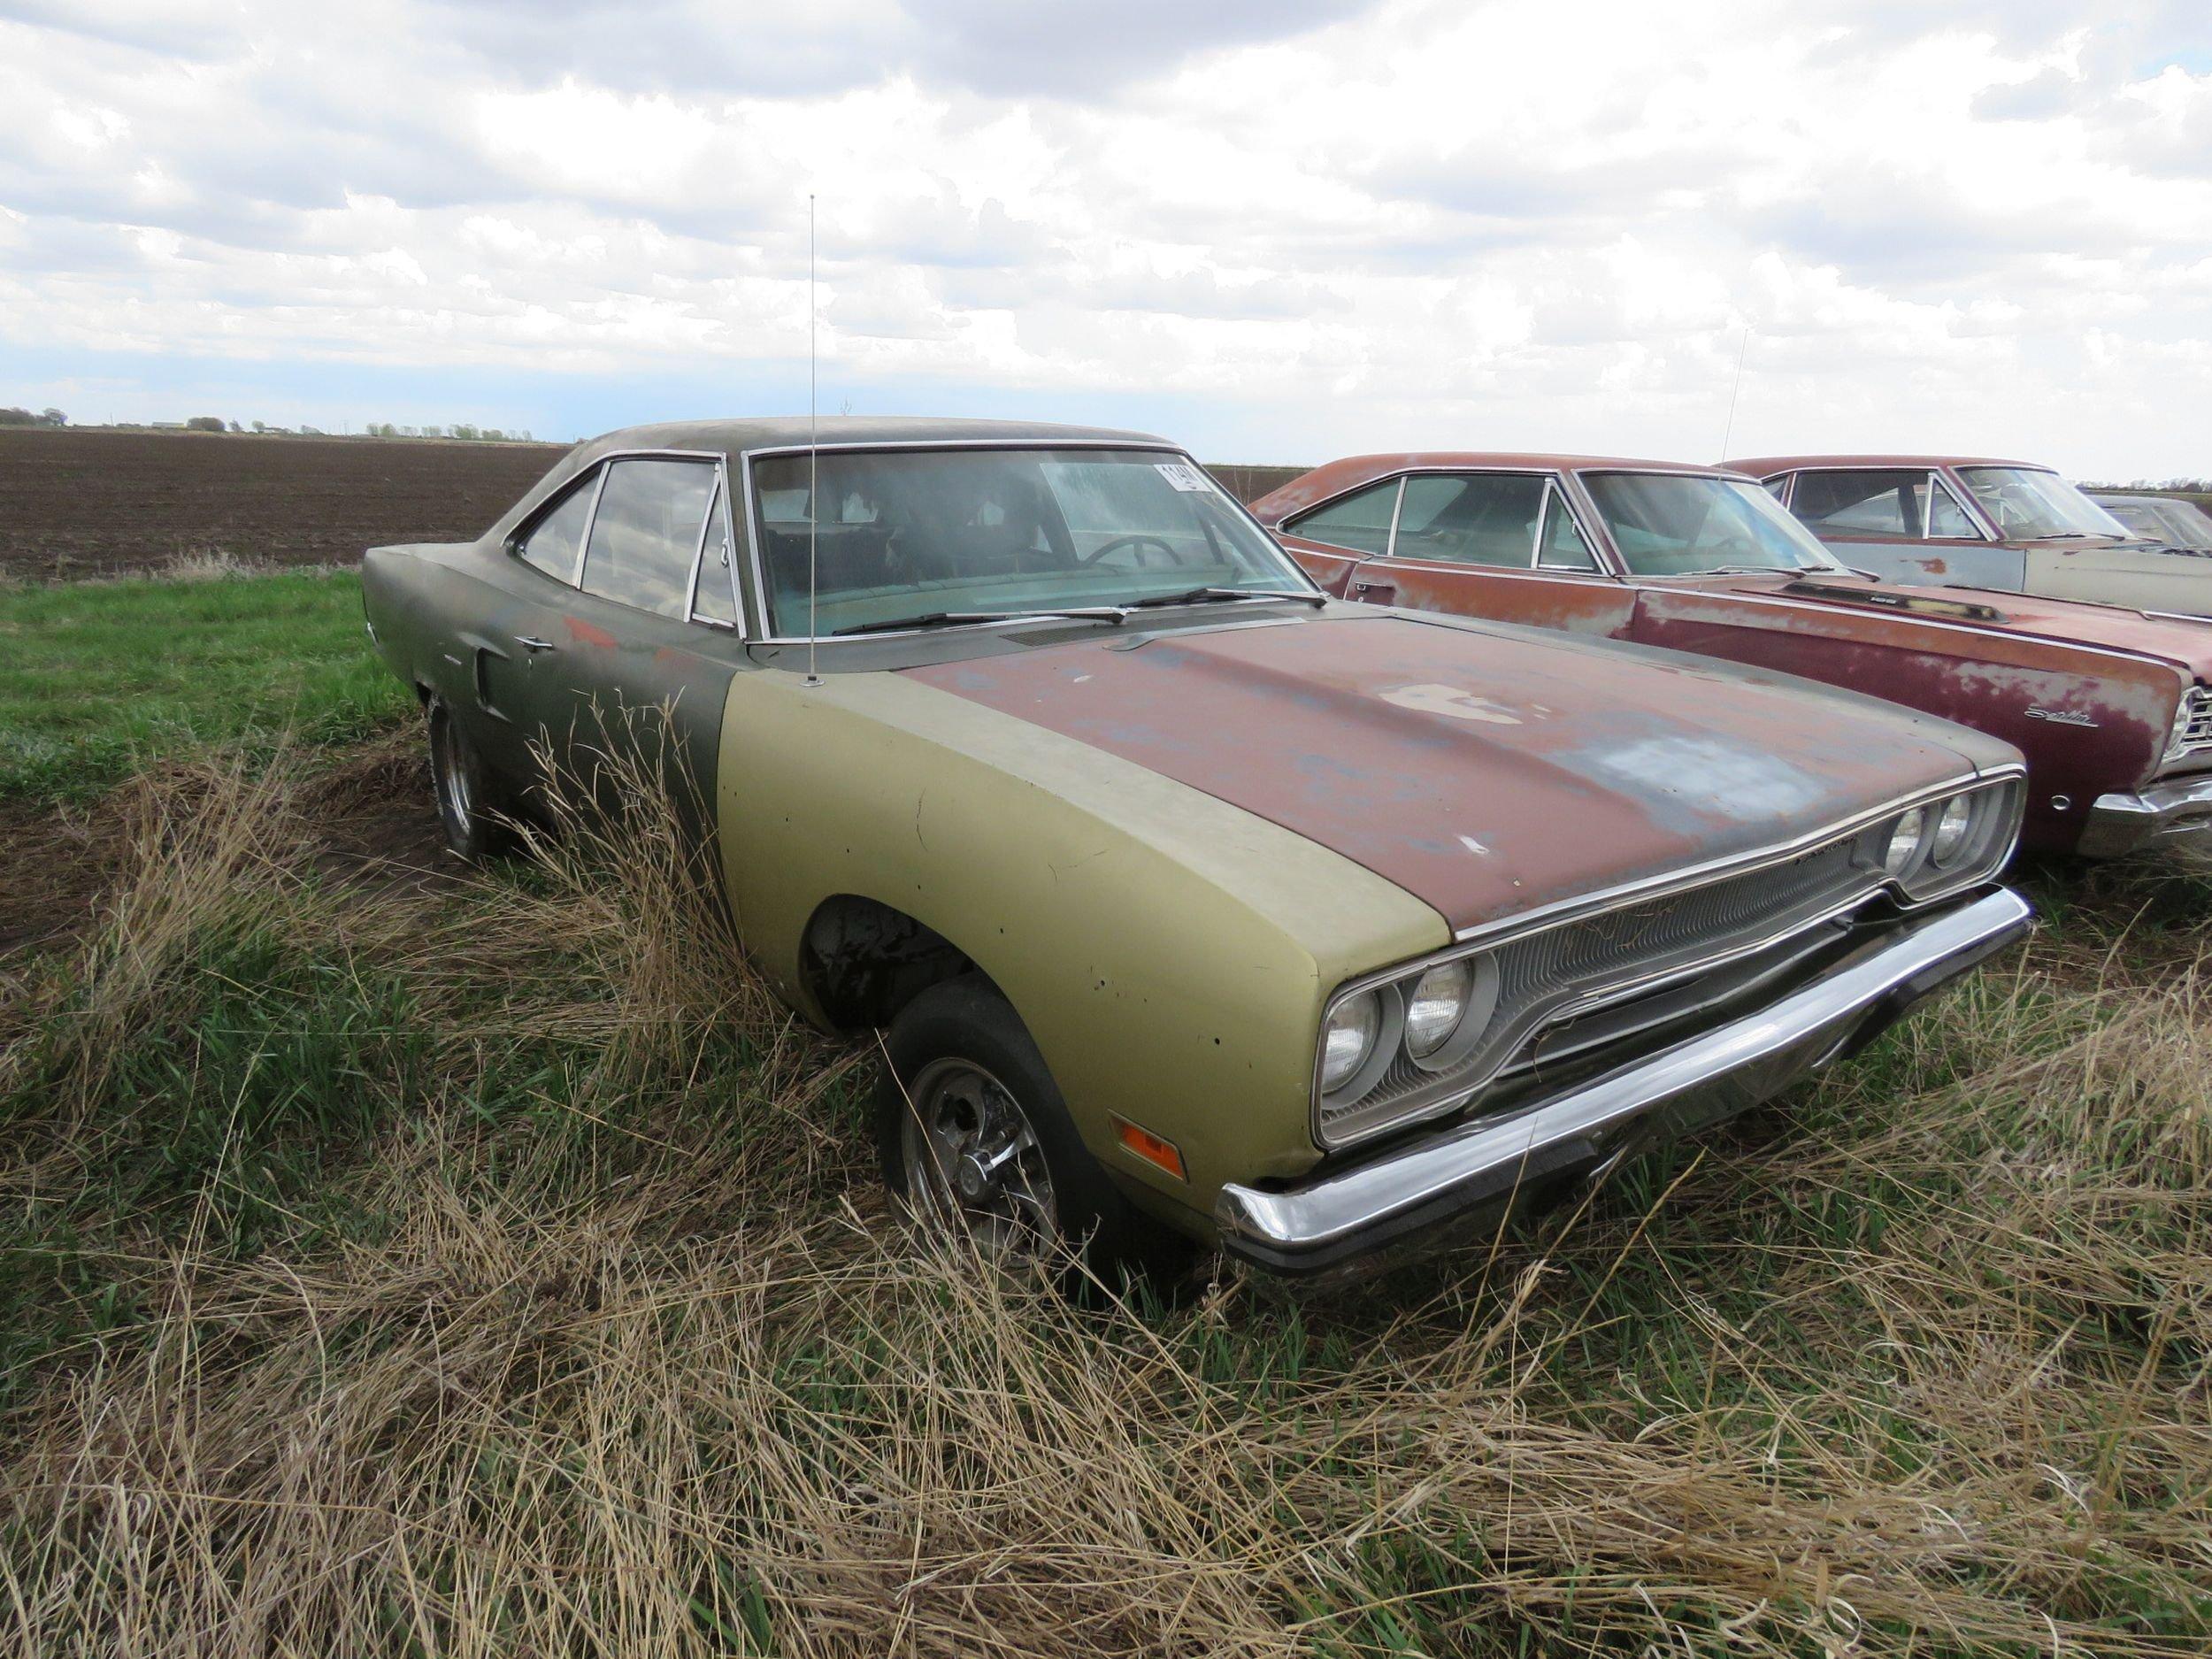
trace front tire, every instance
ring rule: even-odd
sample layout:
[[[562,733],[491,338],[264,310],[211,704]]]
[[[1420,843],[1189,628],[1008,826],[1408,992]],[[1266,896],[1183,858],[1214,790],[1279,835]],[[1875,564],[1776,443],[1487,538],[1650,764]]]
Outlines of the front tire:
[[[471,863],[480,863],[506,849],[511,837],[497,816],[502,800],[479,751],[442,701],[433,700],[427,710],[428,741],[435,804],[443,836],[449,849]]]
[[[875,1125],[882,1173],[893,1194],[922,1225],[965,1238],[987,1263],[1010,1265],[1072,1248],[1091,1274],[1110,1286],[1126,1275],[1166,1273],[1188,1263],[1192,1245],[1134,1209],[1084,1146],[1041,1054],[1010,1005],[985,979],[974,974],[925,989],[896,1014],[885,1038],[887,1061],[875,1089]]]

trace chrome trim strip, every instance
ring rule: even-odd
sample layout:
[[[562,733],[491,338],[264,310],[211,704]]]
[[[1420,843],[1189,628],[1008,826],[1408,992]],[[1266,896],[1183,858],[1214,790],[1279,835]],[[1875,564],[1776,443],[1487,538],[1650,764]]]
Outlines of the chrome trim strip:
[[[1455,934],[1455,944],[1493,943],[1634,900],[1652,897],[1788,861],[1803,853],[1856,833],[1880,820],[1938,798],[2004,780],[2025,777],[2025,764],[2011,763],[1985,770],[1973,770],[1939,784],[1922,787],[1787,842],[1691,866],[1463,929]],[[1385,972],[1386,978],[1428,963],[1429,958],[1418,958]],[[1355,989],[1363,982],[1350,981]]]
[[[718,468],[710,491],[710,501],[703,516],[689,570],[684,613],[687,619],[697,621],[697,592],[705,549],[715,517],[715,508],[720,499],[721,483]]]
[[[2085,826],[2075,849],[2081,856],[2101,858],[2117,857],[2169,836],[2194,835],[2212,832],[2212,774],[2165,785],[2154,784],[2139,793],[2116,793],[2101,795],[2092,803]]]
[[[1281,557],[1289,577],[1324,598],[1333,597],[1304,571],[1240,501],[1185,449],[1160,439],[1046,438],[1033,437],[954,440],[856,441],[811,444],[782,444],[735,452],[744,476],[746,533],[761,632],[753,643],[764,646],[806,644],[813,635],[778,635],[772,631],[764,571],[758,538],[753,486],[753,465],[758,458],[836,451],[1026,449],[1045,450],[1079,449],[1138,451],[1171,455],[1187,463],[1211,485],[1216,495]],[[909,637],[921,630],[903,630],[865,636],[872,641]],[[822,635],[813,642],[856,643],[836,635]]]
[[[1906,925],[1766,1007],[1499,1121],[1467,1124],[1289,1191],[1269,1191],[1233,1182],[1222,1187],[1214,1211],[1225,1247],[1269,1266],[1324,1267],[1509,1194],[1525,1179],[1587,1166],[1632,1143],[1632,1132],[1670,1106],[1693,1107],[1704,1122],[1744,1110],[1818,1068],[1866,1030],[1985,959],[2024,933],[2033,913],[2025,900],[2000,888],[1944,913]]]
[[[592,536],[611,469],[610,465],[603,459],[598,465],[596,479],[593,486],[592,501],[579,540],[574,569],[568,579],[569,585],[581,592],[581,579],[588,558]]]

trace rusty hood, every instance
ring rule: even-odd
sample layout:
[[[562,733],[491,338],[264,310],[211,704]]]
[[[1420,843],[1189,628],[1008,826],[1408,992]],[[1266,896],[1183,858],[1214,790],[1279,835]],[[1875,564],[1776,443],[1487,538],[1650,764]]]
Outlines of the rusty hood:
[[[1131,636],[1117,634],[904,672],[927,683],[1148,767],[1330,848],[1414,894],[1460,930],[1589,892],[1813,835],[1907,794],[2013,757],[2006,746],[1939,720],[1790,679],[1676,655],[1493,624],[1339,609],[1305,618]]]
[[[2085,643],[2165,661],[2201,680],[2212,681],[2212,623],[2178,616],[2153,615],[2127,607],[2006,592],[1924,587],[1889,581],[1869,587],[1844,580],[1791,587],[1761,578],[1719,580],[1716,585],[1726,590],[1794,602],[1813,609],[1967,626],[2062,643]],[[1962,617],[1961,607],[1993,610],[1994,618]],[[1884,601],[1902,602],[1925,610],[1890,610]]]

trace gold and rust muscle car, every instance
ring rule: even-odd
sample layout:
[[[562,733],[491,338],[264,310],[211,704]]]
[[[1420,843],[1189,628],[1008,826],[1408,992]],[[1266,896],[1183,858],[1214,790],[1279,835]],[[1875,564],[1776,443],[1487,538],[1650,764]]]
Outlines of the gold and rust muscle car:
[[[595,703],[667,703],[705,795],[729,904],[750,958],[790,1005],[825,1028],[886,1031],[876,1124],[892,1190],[993,1250],[1086,1240],[1094,1263],[1152,1260],[1196,1240],[1280,1271],[1327,1269],[1597,1172],[1630,1150],[1740,1110],[1846,1051],[2024,930],[2028,907],[1991,879],[2011,852],[2022,814],[2017,752],[1948,723],[1759,672],[1497,624],[1400,615],[1330,600],[1183,451],[1141,434],[1010,423],[854,419],[732,421],[631,429],[580,445],[478,541],[371,550],[364,580],[372,638],[426,705],[442,822],[469,855],[532,783],[532,737],[557,743]]]

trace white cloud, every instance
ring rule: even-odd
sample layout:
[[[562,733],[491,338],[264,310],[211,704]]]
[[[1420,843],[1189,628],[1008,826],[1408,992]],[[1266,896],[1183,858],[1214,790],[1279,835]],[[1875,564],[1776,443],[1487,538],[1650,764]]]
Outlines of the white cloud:
[[[2030,453],[2080,472],[2133,476],[2212,470],[2212,65],[2190,57],[2192,4],[2149,4],[2116,22],[2083,0],[1938,6],[1877,0],[1667,6],[1520,0],[1062,7],[996,0],[831,0],[821,6],[380,0],[312,10],[262,0],[206,8],[1,3],[0,102],[18,113],[0,167],[0,338],[42,365],[0,401],[42,402],[73,352],[136,363],[137,412],[165,412],[210,360],[330,364],[320,425],[377,413],[347,365],[444,378],[462,369],[525,403],[562,375],[657,383],[709,373],[740,409],[802,362],[807,338],[805,196],[819,198],[821,380],[827,406],[1026,410],[1153,421],[1225,457],[1302,460],[1370,446],[1484,444],[1705,456],[1719,445],[1739,351],[1749,342],[1734,434],[1739,450],[1930,445]]]

